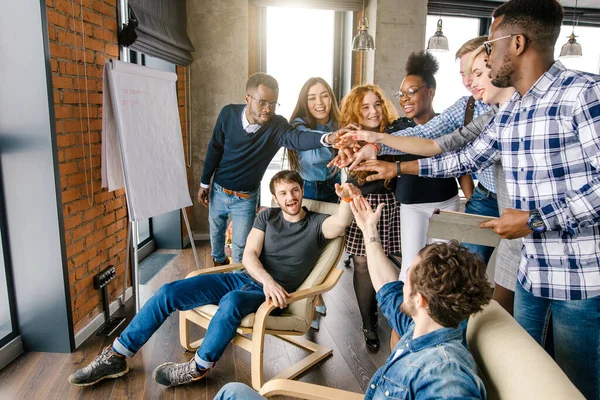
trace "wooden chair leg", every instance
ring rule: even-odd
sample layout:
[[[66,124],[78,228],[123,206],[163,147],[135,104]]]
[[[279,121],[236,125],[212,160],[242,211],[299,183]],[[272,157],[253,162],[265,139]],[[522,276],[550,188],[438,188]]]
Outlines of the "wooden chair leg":
[[[193,351],[195,350],[192,346],[190,342],[189,330],[190,326],[190,322],[187,318],[187,311],[179,311],[179,324],[180,342],[182,347],[189,351]]]
[[[263,374],[263,357],[265,337],[264,331],[258,334],[253,333],[252,337],[251,358],[251,373],[252,385],[255,390],[260,390],[263,385],[264,381]]]

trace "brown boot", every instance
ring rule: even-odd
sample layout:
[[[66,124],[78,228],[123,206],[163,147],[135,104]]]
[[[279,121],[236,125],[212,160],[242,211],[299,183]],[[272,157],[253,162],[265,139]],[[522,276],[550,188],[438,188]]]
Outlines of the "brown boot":
[[[223,262],[217,262],[214,258],[213,261],[215,267],[219,266],[223,266],[228,265],[230,264],[230,260],[227,256]]]

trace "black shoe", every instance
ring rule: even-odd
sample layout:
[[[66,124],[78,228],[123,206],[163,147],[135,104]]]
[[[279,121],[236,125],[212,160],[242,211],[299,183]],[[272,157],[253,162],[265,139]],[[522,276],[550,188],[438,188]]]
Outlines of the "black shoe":
[[[193,357],[189,362],[181,363],[175,363],[171,362],[165,363],[159,366],[154,370],[153,375],[155,382],[168,387],[190,383],[204,378],[210,369],[198,369]]]
[[[220,262],[216,261],[213,257],[213,261],[214,267],[229,265],[230,264],[230,260],[227,256],[223,262]]]
[[[380,342],[376,328],[372,330],[364,329],[363,328],[364,338],[365,336],[366,345],[368,349],[374,352],[378,352],[378,351],[380,347]]]
[[[90,386],[104,379],[111,378],[116,378],[125,375],[129,370],[126,362],[126,358],[116,353],[112,350],[112,346],[108,346],[88,365],[72,374],[69,378],[70,383],[77,386]]]

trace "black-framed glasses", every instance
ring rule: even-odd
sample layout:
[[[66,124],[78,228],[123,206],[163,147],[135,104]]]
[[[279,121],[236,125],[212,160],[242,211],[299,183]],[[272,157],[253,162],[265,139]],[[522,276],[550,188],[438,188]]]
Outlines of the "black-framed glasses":
[[[249,94],[246,94],[250,97],[256,101],[262,109],[269,109],[275,111],[277,107],[281,106],[280,105],[278,102],[274,102],[270,103],[264,100],[260,100],[256,98]]]
[[[423,88],[429,86],[426,84],[422,86],[415,89],[411,87],[406,92],[400,91],[395,92],[395,97],[399,99],[403,98],[405,95],[409,98],[413,98],[419,90]]]
[[[492,43],[496,41],[520,35],[523,35],[525,38],[527,43],[531,43],[532,41],[525,36],[525,35],[521,33],[522,34],[512,34],[484,42],[483,44],[485,51],[488,56],[491,55],[492,50],[493,48]]]

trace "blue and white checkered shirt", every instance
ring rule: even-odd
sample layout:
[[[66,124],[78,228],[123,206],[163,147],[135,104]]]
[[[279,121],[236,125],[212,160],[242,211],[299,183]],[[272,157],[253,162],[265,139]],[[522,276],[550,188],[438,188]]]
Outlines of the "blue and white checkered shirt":
[[[510,197],[514,207],[523,210],[538,209],[548,229],[546,233],[533,233],[524,238],[518,278],[524,288],[541,298],[578,300],[600,296],[600,130],[600,76],[567,69],[557,60],[523,97],[517,91],[477,139],[459,152],[447,153],[432,159],[419,160],[421,175],[436,177],[456,176],[490,165],[500,157],[504,167]]]
[[[410,137],[417,137],[429,139],[435,139],[443,135],[448,134],[463,126],[466,112],[466,106],[470,96],[465,96],[460,98],[451,106],[425,124],[390,133],[395,136]],[[496,192],[494,180],[493,167],[488,167],[477,171],[477,179],[481,182],[484,187],[492,192]],[[481,101],[475,101],[473,119],[488,112],[491,108]],[[385,145],[383,145],[380,154],[404,154],[403,152]]]

